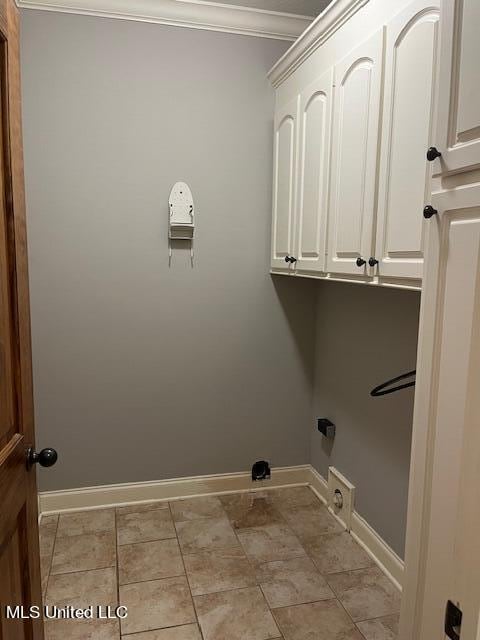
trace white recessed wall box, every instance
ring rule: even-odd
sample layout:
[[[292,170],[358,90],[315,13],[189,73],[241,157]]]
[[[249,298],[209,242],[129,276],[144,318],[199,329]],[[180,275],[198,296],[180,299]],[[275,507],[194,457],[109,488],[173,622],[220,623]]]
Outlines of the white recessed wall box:
[[[183,182],[176,182],[170,193],[169,200],[169,253],[170,259],[172,252],[172,240],[182,240],[190,242],[191,256],[193,260],[193,244],[195,224],[194,221],[194,206],[192,194],[188,185]]]
[[[351,519],[354,508],[355,486],[334,467],[329,467],[328,474],[328,507],[331,513],[337,517],[349,532],[351,528]]]

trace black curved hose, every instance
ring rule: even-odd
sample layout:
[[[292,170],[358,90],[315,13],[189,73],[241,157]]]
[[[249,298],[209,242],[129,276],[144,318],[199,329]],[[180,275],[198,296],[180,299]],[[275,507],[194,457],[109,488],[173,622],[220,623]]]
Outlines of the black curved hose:
[[[394,378],[383,383],[373,389],[370,394],[373,397],[377,397],[390,394],[403,389],[410,387],[415,386],[415,380],[404,384],[389,388],[392,384],[411,377],[416,374],[416,370],[411,370],[413,371],[408,372]]]

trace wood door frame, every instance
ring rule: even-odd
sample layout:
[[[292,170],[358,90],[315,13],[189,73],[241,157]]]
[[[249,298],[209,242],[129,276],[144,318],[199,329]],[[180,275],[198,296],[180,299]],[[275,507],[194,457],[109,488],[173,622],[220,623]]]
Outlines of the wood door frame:
[[[0,36],[3,48],[0,63],[4,65],[2,96],[2,134],[4,138],[4,187],[10,249],[14,268],[12,293],[15,321],[14,330],[15,340],[15,371],[17,395],[16,404],[19,429],[23,437],[25,447],[35,445],[30,319],[26,224],[21,106],[19,12],[13,0],[0,0]],[[26,474],[27,492],[26,514],[28,537],[26,552],[29,556],[29,583],[31,587],[30,599],[33,604],[41,604],[40,556],[38,534],[38,505],[36,475],[33,471]],[[43,639],[43,624],[41,619],[31,620],[33,639],[39,640]]]

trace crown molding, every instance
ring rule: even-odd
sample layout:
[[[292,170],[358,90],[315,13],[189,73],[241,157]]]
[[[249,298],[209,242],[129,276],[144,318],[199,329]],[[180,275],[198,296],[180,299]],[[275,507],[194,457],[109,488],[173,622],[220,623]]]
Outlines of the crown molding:
[[[296,39],[312,22],[311,17],[210,2],[202,0],[17,0],[18,8],[77,14],[162,24],[173,26],[222,32],[291,41]]]
[[[268,76],[275,89],[283,82],[309,57],[361,8],[369,2],[369,0],[334,0],[310,25],[269,71]]]

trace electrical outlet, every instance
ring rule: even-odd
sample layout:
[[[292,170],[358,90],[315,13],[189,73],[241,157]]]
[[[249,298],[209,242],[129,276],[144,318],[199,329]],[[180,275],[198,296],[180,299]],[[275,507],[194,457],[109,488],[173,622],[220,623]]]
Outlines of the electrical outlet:
[[[328,478],[328,508],[342,523],[348,532],[351,528],[351,519],[354,508],[355,487],[334,467],[329,467]]]

